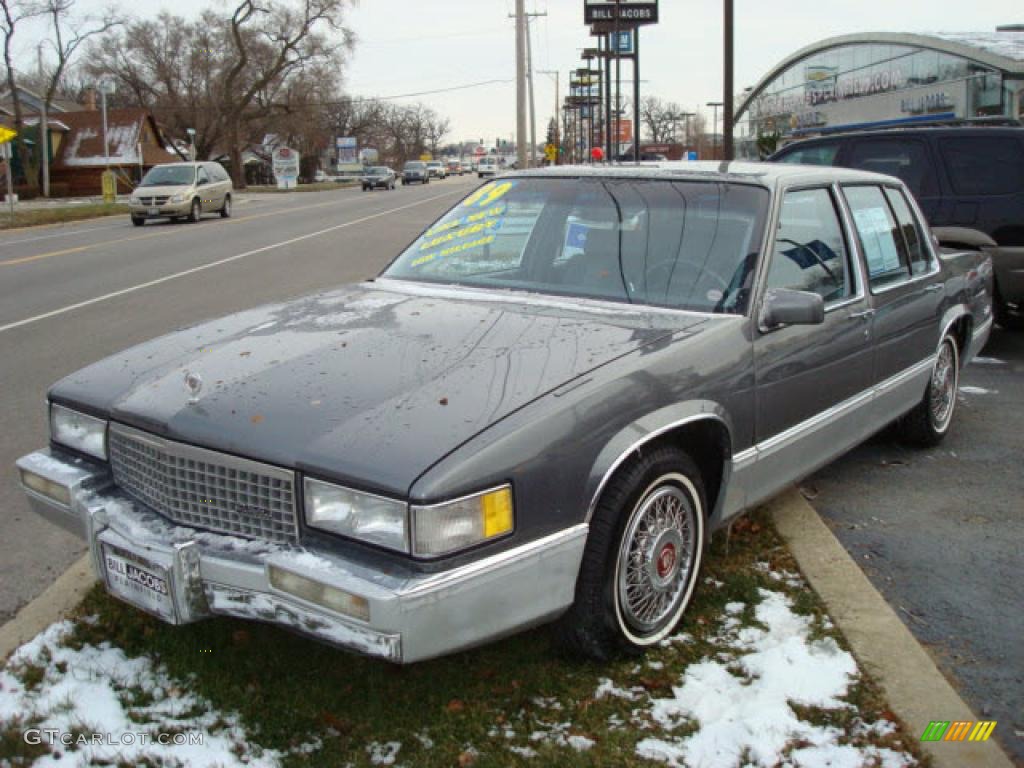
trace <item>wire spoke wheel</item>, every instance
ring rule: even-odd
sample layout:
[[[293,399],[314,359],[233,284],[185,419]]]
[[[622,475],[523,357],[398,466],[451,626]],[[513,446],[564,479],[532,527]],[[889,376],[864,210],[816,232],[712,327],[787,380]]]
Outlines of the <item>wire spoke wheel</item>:
[[[667,631],[677,620],[689,591],[695,566],[699,563],[699,535],[696,517],[699,513],[682,476],[669,475],[661,478],[652,485],[636,505],[623,534],[619,548],[615,584],[617,611],[631,633],[644,639]]]
[[[955,349],[952,342],[947,339],[941,346],[934,366],[930,382],[930,414],[933,426],[938,431],[943,431],[948,427],[954,409],[957,392],[957,369],[958,365]]]

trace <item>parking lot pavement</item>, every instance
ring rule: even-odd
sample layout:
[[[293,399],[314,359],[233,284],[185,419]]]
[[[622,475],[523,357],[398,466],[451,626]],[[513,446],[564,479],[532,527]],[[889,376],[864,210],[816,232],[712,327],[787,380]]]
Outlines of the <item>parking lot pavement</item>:
[[[1024,698],[1024,613],[1021,609],[1024,539],[1024,474],[1021,470],[1021,449],[1024,432],[1024,334],[995,330],[980,359],[963,371],[959,401],[952,432],[939,448],[921,451],[904,448],[883,433],[804,481],[803,491],[846,548],[955,685],[979,718],[999,721],[993,735],[1015,761],[1024,764]],[[940,711],[933,717],[946,720]]]

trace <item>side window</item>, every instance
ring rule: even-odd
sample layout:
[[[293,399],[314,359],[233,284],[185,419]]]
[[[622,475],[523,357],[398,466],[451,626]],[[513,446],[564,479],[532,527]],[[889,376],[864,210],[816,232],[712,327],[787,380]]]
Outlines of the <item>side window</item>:
[[[1018,193],[1024,190],[1024,148],[1020,142],[1012,138],[988,137],[961,137],[940,140],[941,152],[955,193],[959,195],[994,195]]]
[[[784,197],[767,280],[767,288],[784,288],[819,293],[827,304],[849,297],[854,291],[847,252],[836,208],[831,193],[826,189],[810,189],[789,192]]]
[[[197,173],[197,183],[201,185],[209,183],[209,178],[207,173],[204,167],[200,166]]]
[[[905,242],[912,275],[920,275],[929,272],[931,268],[931,258],[917,221],[902,191],[887,187],[884,191],[897,221]]]
[[[873,289],[908,279],[909,269],[906,245],[881,188],[877,186],[850,186],[843,189],[853,216],[854,223],[867,266],[869,283]]]
[[[897,177],[902,180],[917,198],[938,195],[938,188],[935,174],[925,143],[917,140],[888,138],[886,139],[861,139],[855,142],[846,165],[852,168],[875,172]]]
[[[829,166],[833,165],[839,146],[838,142],[833,142],[804,147],[798,147],[787,153],[778,157],[775,161],[784,163]]]

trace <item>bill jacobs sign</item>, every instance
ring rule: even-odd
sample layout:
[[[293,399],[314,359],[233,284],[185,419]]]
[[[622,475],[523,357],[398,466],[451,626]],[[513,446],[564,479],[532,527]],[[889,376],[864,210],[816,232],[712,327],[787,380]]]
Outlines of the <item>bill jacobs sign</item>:
[[[658,0],[584,0],[585,24],[618,21],[627,25],[650,24],[658,23]]]

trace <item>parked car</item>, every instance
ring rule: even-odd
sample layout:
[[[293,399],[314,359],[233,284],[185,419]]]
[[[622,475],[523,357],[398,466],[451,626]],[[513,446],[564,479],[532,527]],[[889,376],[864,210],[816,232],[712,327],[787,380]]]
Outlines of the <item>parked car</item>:
[[[442,180],[447,177],[447,172],[446,165],[440,161],[427,161],[427,169],[430,177]]]
[[[147,219],[163,218],[172,220],[186,218],[193,222],[198,222],[204,213],[217,213],[226,218],[231,216],[233,186],[230,177],[220,164],[215,162],[183,162],[157,165],[149,170],[129,198],[129,210],[132,223],[141,227]]]
[[[407,185],[413,183],[428,184],[430,179],[426,163],[422,161],[410,161],[404,164],[402,175],[402,184]]]
[[[449,160],[446,165],[447,173],[450,175],[456,175],[461,176],[465,173],[461,160]]]
[[[997,321],[1006,328],[1024,329],[1024,127],[990,126],[927,127],[905,128],[835,135],[795,142],[776,152],[769,160],[777,162],[843,166],[892,174],[902,179],[914,194],[927,219],[933,227],[958,227],[981,231],[995,241],[988,251],[992,256],[995,270],[996,310]]]
[[[498,172],[498,165],[496,159],[489,157],[480,158],[477,168],[477,173],[479,178],[483,178],[486,176],[495,176]]]
[[[518,172],[484,184],[432,225],[374,280],[209,321],[135,347],[63,378],[48,392],[50,444],[17,462],[23,489],[38,512],[86,537],[99,577],[112,594],[174,624],[224,614],[272,622],[337,645],[398,662],[414,662],[465,648],[556,618],[559,638],[578,653],[600,658],[652,647],[674,631],[697,585],[708,534],[896,420],[904,438],[925,446],[939,443],[952,427],[960,370],[985,343],[991,328],[992,261],[980,251],[939,251],[905,185],[893,177],[841,169],[759,164],[683,163],[665,167],[560,168]]]
[[[384,166],[375,166],[367,169],[361,178],[361,183],[363,191],[368,191],[379,187],[387,190],[391,190],[395,189],[396,183],[396,174],[391,168]]]

